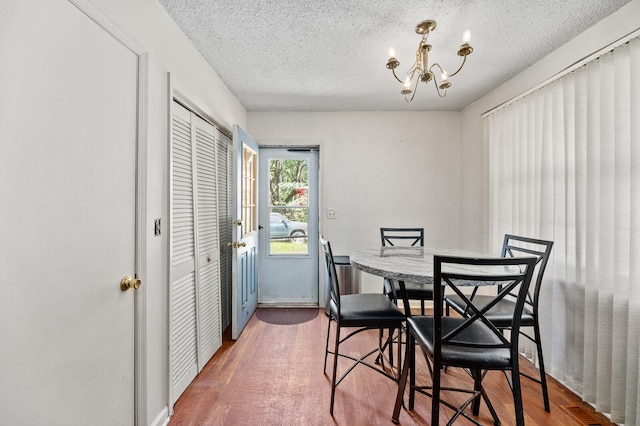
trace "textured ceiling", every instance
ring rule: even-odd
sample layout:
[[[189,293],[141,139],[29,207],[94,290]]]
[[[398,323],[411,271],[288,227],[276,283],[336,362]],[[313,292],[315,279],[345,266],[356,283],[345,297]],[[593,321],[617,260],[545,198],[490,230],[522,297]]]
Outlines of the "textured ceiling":
[[[531,65],[624,5],[630,0],[406,0],[400,2],[386,0],[158,0],[247,110],[328,111],[459,110]],[[452,85],[445,98],[439,98],[432,83],[427,86],[421,85],[413,102],[408,104],[399,93],[402,87],[385,67],[391,45],[401,66],[396,70],[401,77],[412,64],[420,37],[414,31],[416,24],[425,19],[435,20],[438,26],[428,39],[431,44],[430,62],[438,62],[450,73],[456,69],[460,60],[456,53],[466,29],[470,30],[473,50],[460,74],[451,79]]]

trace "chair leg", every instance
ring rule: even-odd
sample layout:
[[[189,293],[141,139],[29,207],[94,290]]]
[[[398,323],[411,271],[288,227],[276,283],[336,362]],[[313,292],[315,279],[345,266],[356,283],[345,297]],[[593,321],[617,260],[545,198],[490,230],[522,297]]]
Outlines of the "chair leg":
[[[402,340],[403,330],[401,326],[399,329],[398,327],[398,339],[397,344],[398,350],[397,354],[398,370],[399,368],[399,371],[403,364],[402,363],[401,350],[402,352]]]
[[[328,347],[330,331],[330,327],[332,319],[331,320],[331,315],[329,315],[328,322],[327,333],[325,349],[324,365],[323,369],[323,373],[327,374],[326,373],[326,367],[328,355]]]
[[[522,398],[520,377],[519,370],[518,361],[516,360],[513,367],[512,376],[512,391],[514,400],[514,404],[516,420],[516,426],[524,426],[524,419]]]
[[[479,370],[477,372],[480,381],[480,385],[479,389],[481,395],[477,397],[479,402],[481,396],[485,402],[487,406],[494,421],[494,426],[500,426],[501,423],[497,414],[497,413],[483,387],[481,382],[484,377],[486,373]]]
[[[434,360],[432,380],[432,402],[431,425],[439,425],[440,398],[441,364],[436,365]]]
[[[420,302],[421,304],[421,315],[425,315],[425,302],[423,298]]]
[[[383,335],[383,328],[379,329],[379,338],[378,347],[380,348],[382,347]],[[380,364],[381,360],[381,356],[379,355],[378,355],[375,360],[375,364]]]
[[[389,348],[389,359],[390,367],[393,367],[394,363],[393,348],[393,337],[395,329],[391,328],[388,329],[389,333],[389,344],[388,342]]]
[[[388,357],[390,367],[393,367],[394,363],[393,348],[393,340],[394,328],[388,328],[389,336],[385,341],[384,336],[384,329],[380,327],[379,331],[378,354],[375,359],[374,363],[381,366],[384,370],[384,362],[385,364],[384,355],[384,350],[388,347],[389,354]]]
[[[404,395],[409,371],[409,369],[413,369],[411,363],[411,353],[407,344],[405,355],[405,364],[403,365],[402,372],[399,379],[398,386],[398,391],[396,399],[392,416],[392,422],[397,425],[399,422],[400,409],[403,404]]]
[[[405,363],[409,362],[410,368],[410,386],[409,409],[413,411],[415,399],[415,389],[416,381],[415,362],[416,356],[415,352],[415,348],[416,344],[414,340],[413,336],[409,330],[407,330],[407,347]]]
[[[478,416],[479,414],[481,400],[480,396],[481,396],[480,392],[482,391],[482,372],[477,369],[472,369],[471,374],[474,381],[474,391],[479,392],[477,396],[472,403],[472,412],[474,416]]]
[[[542,388],[545,411],[550,412],[550,408],[548,392],[546,376],[542,349],[540,332],[538,322],[536,317],[534,325],[534,329],[535,341],[536,346],[538,355],[540,376],[540,381]]]
[[[336,322],[337,326],[336,329],[336,333],[334,351],[334,361],[332,379],[332,388],[330,406],[330,414],[333,415],[335,395],[336,384],[337,370],[339,348],[340,338],[340,327],[338,322]]]

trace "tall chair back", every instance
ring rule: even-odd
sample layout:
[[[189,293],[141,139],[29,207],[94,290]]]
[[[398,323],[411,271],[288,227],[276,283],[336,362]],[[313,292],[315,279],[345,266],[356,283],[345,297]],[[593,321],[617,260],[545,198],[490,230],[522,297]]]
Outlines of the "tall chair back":
[[[432,285],[405,282],[405,293],[402,292],[398,282],[384,277],[383,284],[383,292],[390,297],[397,303],[399,299],[412,300],[420,300],[421,314],[425,315],[425,301],[432,300],[433,296]],[[424,247],[424,228],[380,228],[381,242],[382,246],[393,246],[397,245],[417,247]]]
[[[341,295],[340,286],[330,242],[321,236],[320,241],[325,258],[327,284],[330,288],[330,298],[328,306],[327,337],[325,347],[325,354],[323,370],[326,374],[328,355],[333,354],[333,363],[331,385],[330,413],[333,414],[336,388],[356,366],[363,365],[397,382],[396,370],[393,366],[392,351],[389,350],[388,365],[383,351],[391,345],[394,330],[399,330],[404,326],[405,315],[389,298],[382,294],[369,293]],[[376,347],[367,352],[351,353],[339,350],[342,343],[364,331],[371,330],[392,330],[389,337],[385,342],[380,341]],[[352,364],[338,377],[338,362],[339,358]],[[333,349],[329,349],[329,337],[332,322],[336,324]],[[341,328],[348,328],[352,330],[345,336],[341,337]]]
[[[554,242],[550,241],[525,237],[505,233],[501,255],[502,257],[533,256],[537,259],[531,285],[525,303],[532,311],[537,314],[539,297],[542,281],[550,256]]]
[[[381,244],[383,246],[407,245],[412,246],[424,246],[424,228],[380,228]]]
[[[539,298],[544,275],[554,242],[545,240],[506,234],[503,241],[501,256],[507,258],[522,256],[533,256],[536,260],[532,278],[532,282],[525,299],[521,320],[521,327],[533,327],[533,335],[526,329],[511,335],[520,334],[536,345],[540,373],[538,378],[524,373],[522,375],[540,384],[542,388],[542,393],[545,409],[549,413],[550,407],[539,323]],[[517,298],[517,294],[510,294],[501,301],[493,306],[486,316],[499,330],[511,329],[513,307]],[[469,315],[469,306],[459,295],[450,295],[445,298],[448,313],[450,307],[462,315]],[[484,306],[492,300],[490,296],[477,294],[477,286],[473,291],[470,299],[477,305]]]
[[[498,416],[482,386],[485,370],[512,371],[512,391],[514,400],[516,425],[524,425],[524,418],[519,373],[518,337],[524,305],[536,262],[536,257],[480,258],[468,258],[449,256],[434,256],[434,316],[415,316],[407,318],[409,337],[405,367],[401,379],[393,419],[397,421],[408,369],[412,369],[409,408],[413,410],[415,390],[433,398],[431,424],[439,425],[440,405],[454,409],[449,425],[461,415],[478,424],[465,409],[471,405],[473,415],[478,416],[481,398],[486,402],[495,424],[501,424]],[[447,387],[446,391],[459,392],[471,396],[459,406],[441,399],[441,376],[444,367],[455,367],[467,369],[474,380],[473,389],[454,389]],[[509,339],[486,317],[487,311],[512,294],[517,296],[511,316],[510,328],[514,331]],[[432,377],[431,386],[415,386],[415,341],[426,357]],[[461,317],[443,316],[445,288],[462,299],[468,307],[468,315]],[[501,288],[487,305],[476,305],[465,290],[471,286],[497,286]]]
[[[329,289],[330,300],[329,303],[333,305],[339,317],[340,311],[340,286],[330,242],[321,236],[320,239],[321,246],[324,254],[325,262],[325,283]]]

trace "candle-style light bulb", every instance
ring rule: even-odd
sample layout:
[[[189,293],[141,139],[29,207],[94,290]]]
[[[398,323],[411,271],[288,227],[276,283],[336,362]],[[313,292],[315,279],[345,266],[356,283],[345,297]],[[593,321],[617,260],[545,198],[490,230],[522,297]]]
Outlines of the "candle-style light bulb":
[[[395,51],[392,46],[391,48],[390,46],[389,51],[389,57],[395,57]]]
[[[464,43],[468,43],[470,40],[470,31],[468,30],[467,29],[464,33],[463,37],[463,41]]]
[[[442,72],[444,73],[441,73],[441,79],[442,81],[446,81],[447,80],[447,76],[446,73]]]
[[[410,88],[411,81],[410,76],[407,76],[404,82],[403,89],[402,88],[401,94],[405,95],[406,96],[413,92],[412,91]]]

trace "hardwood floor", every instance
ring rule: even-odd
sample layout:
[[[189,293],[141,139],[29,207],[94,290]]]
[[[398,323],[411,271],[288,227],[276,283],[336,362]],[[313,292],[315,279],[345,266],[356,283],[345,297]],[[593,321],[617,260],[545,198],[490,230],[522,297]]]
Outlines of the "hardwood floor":
[[[323,309],[312,321],[294,325],[275,325],[266,323],[253,316],[239,340],[234,343],[226,332],[223,345],[176,403],[169,426],[199,425],[392,425],[391,416],[397,388],[396,383],[362,366],[355,368],[337,388],[334,415],[329,415],[331,357],[326,375],[322,373],[327,322]],[[544,411],[539,385],[523,378],[523,398],[526,425],[609,425],[607,418],[595,412],[575,395],[553,379],[549,379],[551,414]],[[514,424],[512,396],[504,376],[497,372],[490,372],[483,382],[504,426]],[[417,394],[415,411],[401,410],[400,425],[428,425],[430,420],[430,398]],[[371,331],[352,338],[352,342],[344,345],[345,351],[366,351],[377,343],[377,332]],[[464,372],[448,369],[445,380],[469,383],[469,378]],[[483,424],[492,424],[490,415],[484,402],[478,420]],[[426,377],[426,367],[419,353],[418,374]],[[532,371],[534,366],[524,360],[522,369]],[[448,421],[449,411],[443,408],[441,421]],[[466,420],[460,419],[455,424],[472,424]],[[344,367],[347,363],[341,359],[338,367]]]

